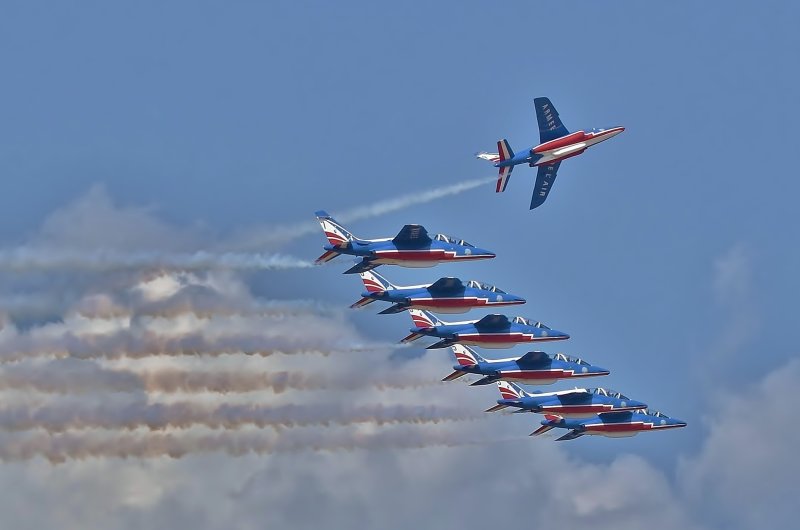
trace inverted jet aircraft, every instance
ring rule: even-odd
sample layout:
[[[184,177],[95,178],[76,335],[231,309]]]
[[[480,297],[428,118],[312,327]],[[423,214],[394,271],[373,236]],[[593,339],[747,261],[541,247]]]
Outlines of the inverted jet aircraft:
[[[541,421],[542,426],[530,435],[540,435],[554,428],[570,429],[570,431],[557,439],[557,441],[570,440],[586,435],[600,435],[610,437],[631,437],[641,432],[663,430],[685,427],[687,422],[668,417],[658,411],[646,410],[601,413],[593,418],[581,420],[569,420],[557,415],[545,415],[545,419]]]
[[[424,336],[436,337],[442,339],[426,349],[444,348],[457,344],[475,345],[487,348],[510,348],[516,344],[543,341],[565,340],[569,338],[569,334],[553,330],[541,323],[519,317],[509,319],[506,315],[492,314],[477,320],[458,322],[443,322],[427,311],[412,309],[409,312],[416,327],[401,342],[406,343],[414,341]]]
[[[534,98],[534,104],[537,116],[540,138],[540,144],[515,155],[506,139],[498,141],[498,153],[479,152],[476,157],[493,162],[500,169],[495,192],[502,192],[506,189],[513,167],[520,164],[527,164],[531,167],[538,166],[538,171],[530,209],[540,206],[546,199],[553,185],[561,161],[583,153],[588,147],[608,139],[624,131],[624,127],[614,127],[603,129],[582,130],[570,133],[562,123],[556,110],[547,97]]]
[[[439,313],[464,313],[473,308],[525,304],[525,299],[505,292],[493,286],[473,280],[462,282],[459,278],[444,277],[429,285],[401,286],[394,285],[374,271],[367,271],[360,274],[366,290],[362,294],[362,298],[350,307],[359,308],[376,301],[391,302],[392,306],[380,312],[380,314],[390,314],[397,313],[410,309],[424,309]]]
[[[632,400],[617,392],[602,388],[587,389],[583,388],[544,393],[540,392],[528,393],[515,384],[500,380],[497,384],[502,398],[497,401],[497,405],[490,408],[485,412],[493,412],[509,407],[517,408],[516,412],[529,412],[553,414],[564,417],[579,418],[590,418],[599,413],[606,413],[614,411],[631,411],[647,408],[646,404],[640,401]]]
[[[317,211],[316,216],[330,244],[324,246],[325,252],[315,262],[319,264],[329,261],[341,254],[345,254],[363,258],[360,262],[344,273],[348,274],[365,272],[383,264],[392,264],[407,267],[431,267],[442,262],[474,260],[494,258],[494,253],[478,248],[462,240],[441,234],[429,236],[425,228],[420,225],[405,225],[394,238],[366,240],[356,237],[323,211]]]
[[[451,381],[468,374],[473,374],[486,376],[471,385],[484,385],[499,381],[516,381],[531,384],[553,384],[556,380],[607,375],[611,372],[606,369],[591,365],[585,361],[558,353],[552,356],[540,351],[529,352],[520,357],[494,360],[485,360],[472,349],[461,344],[455,344],[451,348],[458,364],[453,366],[454,372],[442,380]]]

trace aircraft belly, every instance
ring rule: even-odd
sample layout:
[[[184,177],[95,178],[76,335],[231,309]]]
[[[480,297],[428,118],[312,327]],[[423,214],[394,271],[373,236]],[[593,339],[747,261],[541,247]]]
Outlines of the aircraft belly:
[[[518,333],[502,333],[498,334],[478,333],[473,333],[469,334],[459,334],[457,338],[461,342],[465,344],[469,344],[481,346],[487,348],[510,348],[519,343],[531,342],[533,338],[531,335],[526,335]]]
[[[511,372],[502,372],[503,377],[509,380],[512,378],[516,381],[525,382],[530,382],[540,384],[550,384],[561,378],[569,377],[569,373],[561,370],[556,370],[552,371],[548,370],[523,370],[525,371]]]
[[[430,309],[442,313],[466,313],[470,308],[477,307],[486,305],[486,300],[473,297],[466,297],[462,298],[438,298],[412,299],[412,304],[416,307],[423,309]]]
[[[610,424],[586,425],[586,432],[592,434],[597,434],[610,437],[622,437],[633,436],[643,430],[649,429],[649,427],[641,423],[621,423],[615,424]]]

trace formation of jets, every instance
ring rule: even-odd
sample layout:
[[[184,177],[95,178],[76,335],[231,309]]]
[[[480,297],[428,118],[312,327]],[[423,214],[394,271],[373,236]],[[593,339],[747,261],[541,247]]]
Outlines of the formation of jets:
[[[644,432],[684,427],[686,423],[649,409],[647,404],[603,387],[569,389],[551,392],[527,391],[516,384],[541,385],[578,378],[605,376],[611,374],[608,370],[562,353],[549,354],[542,351],[530,351],[520,356],[500,359],[484,359],[470,345],[489,349],[510,348],[518,344],[567,340],[568,334],[531,319],[501,314],[490,314],[478,319],[455,322],[444,322],[433,314],[465,313],[475,308],[489,308],[525,304],[526,299],[475,280],[443,277],[429,284],[397,286],[372,270],[382,264],[416,268],[434,266],[440,263],[495,258],[495,253],[474,246],[463,240],[440,234],[432,236],[420,225],[405,225],[394,238],[366,239],[356,237],[324,211],[317,211],[316,216],[328,241],[316,263],[325,263],[343,254],[361,259],[344,274],[360,274],[365,290],[351,308],[360,308],[378,301],[391,304],[379,314],[409,313],[414,326],[400,343],[409,343],[425,338],[438,339],[426,349],[450,348],[456,361],[452,373],[442,380],[451,381],[467,376],[473,386],[496,384],[501,397],[486,412],[513,409],[514,413],[540,413],[545,418],[531,435],[541,435],[555,428],[569,431],[556,440],[570,440],[585,435],[624,437]],[[513,167],[523,163],[539,168],[530,209],[540,206],[547,198],[562,160],[581,154],[589,147],[621,133],[625,128],[617,127],[569,133],[549,99],[537,97],[534,101],[539,126],[540,144],[525,152],[514,154],[506,139],[498,141],[498,153],[479,153],[478,157],[492,162],[499,170],[496,192],[505,191]]]

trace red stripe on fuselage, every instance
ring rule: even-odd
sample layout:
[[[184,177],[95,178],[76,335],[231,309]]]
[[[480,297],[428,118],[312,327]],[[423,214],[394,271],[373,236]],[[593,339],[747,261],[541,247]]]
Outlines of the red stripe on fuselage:
[[[535,147],[532,151],[537,154],[565,147],[585,140],[588,137],[584,131],[578,131],[568,135],[543,143]]]
[[[514,333],[502,334],[483,334],[476,333],[472,334],[458,334],[457,337],[460,340],[488,343],[516,343],[542,341],[564,340],[568,337],[536,337],[529,334]]]

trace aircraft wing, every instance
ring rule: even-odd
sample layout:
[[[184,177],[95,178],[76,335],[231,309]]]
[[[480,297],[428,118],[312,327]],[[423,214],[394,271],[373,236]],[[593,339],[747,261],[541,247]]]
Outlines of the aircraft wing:
[[[525,354],[518,359],[517,362],[527,364],[542,364],[550,360],[549,356],[545,352],[537,351],[533,351]]]
[[[511,326],[507,316],[498,314],[492,314],[485,316],[475,323],[474,326],[479,329],[505,329]]]
[[[561,161],[551,165],[539,166],[530,207],[531,210],[536,208],[544,203],[553,185]]]
[[[405,225],[395,237],[392,241],[396,244],[401,244],[410,246],[421,247],[429,245],[432,241],[424,227],[420,225]]]
[[[431,285],[428,289],[432,291],[447,292],[462,290],[464,289],[464,285],[460,279],[451,277],[443,277],[438,280]]]
[[[543,97],[533,99],[536,112],[540,135],[540,143],[544,143],[569,134],[569,132],[560,120],[559,115],[549,98]]]
[[[373,269],[381,265],[370,259],[365,258],[343,273],[348,274],[360,273],[368,271]]]
[[[575,430],[571,430],[571,431],[564,435],[556,439],[556,441],[562,441],[571,440],[581,436],[585,433],[584,432]]]

